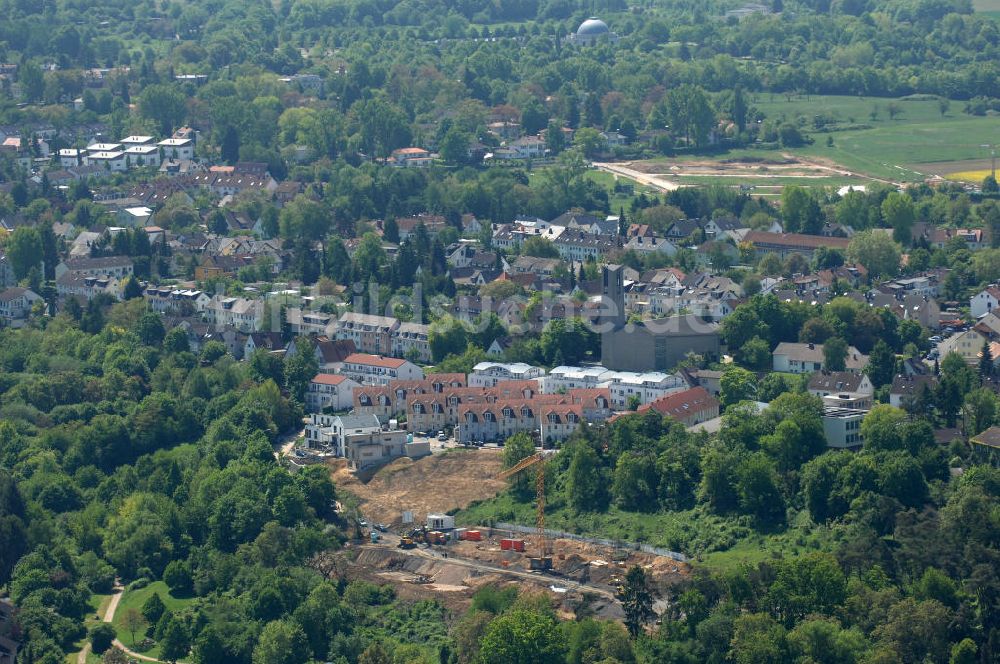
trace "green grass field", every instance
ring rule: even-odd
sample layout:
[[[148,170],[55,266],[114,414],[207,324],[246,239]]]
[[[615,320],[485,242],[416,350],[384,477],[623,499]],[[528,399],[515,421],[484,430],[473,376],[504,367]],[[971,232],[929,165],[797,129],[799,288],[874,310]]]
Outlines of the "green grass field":
[[[690,557],[694,565],[717,569],[729,569],[744,563],[755,563],[774,557],[788,557],[831,547],[835,539],[835,532],[827,527],[814,525],[804,512],[797,513],[788,528],[781,532],[766,534],[756,533],[745,520],[715,516],[700,509],[672,512],[645,513],[625,512],[613,507],[603,514],[575,514],[568,510],[559,498],[552,496],[547,504],[546,527],[593,537],[644,543],[680,552]],[[512,522],[530,526],[535,523],[535,510],[530,502],[517,502],[508,492],[494,499],[475,505],[458,513],[455,520],[462,526],[487,525],[498,522]]]
[[[111,599],[111,594],[92,594],[89,600],[90,610],[84,620],[84,624],[89,633],[90,627],[102,621],[96,616],[103,616]],[[67,663],[72,664],[76,664],[79,651],[83,649],[89,638],[85,636],[74,644],[75,648],[74,652],[67,655]],[[87,659],[87,664],[99,663],[101,658],[93,653],[89,653]]]
[[[145,601],[154,593],[158,593],[167,609],[171,611],[177,611],[191,604],[195,600],[191,598],[179,598],[172,595],[164,582],[157,581],[143,588],[133,591],[126,591],[119,604],[114,618],[113,625],[117,633],[117,637],[122,643],[131,648],[133,644],[132,636],[125,624],[125,615],[129,608],[141,609]],[[159,645],[155,645],[141,654],[154,658],[159,657]],[[136,641],[141,641],[145,635],[141,633],[136,633]]]
[[[642,191],[654,196],[660,194],[657,190],[637,184],[626,178],[619,177],[620,181],[628,182],[634,186],[633,193],[629,194],[627,193],[614,191],[615,180],[615,176],[610,173],[595,170],[591,170],[586,173],[587,178],[597,183],[608,191],[609,199],[609,208],[614,215],[621,209],[629,210],[633,201]]]
[[[996,118],[969,116],[962,112],[962,102],[951,102],[949,110],[943,117],[937,100],[895,100],[902,113],[890,120],[887,109],[890,99],[835,96],[796,97],[789,100],[779,95],[758,95],[753,104],[769,117],[793,120],[800,116],[811,119],[819,114],[833,115],[841,127],[849,125],[871,125],[866,128],[852,128],[826,133],[813,132],[814,145],[786,151],[790,153],[832,160],[850,170],[876,177],[900,181],[920,181],[925,175],[919,165],[933,162],[946,162],[982,159],[989,156],[983,144],[996,143],[1000,137],[1000,125]],[[873,121],[870,115],[874,107],[878,107],[878,117]],[[825,144],[828,135],[833,137],[834,144],[831,148]]]

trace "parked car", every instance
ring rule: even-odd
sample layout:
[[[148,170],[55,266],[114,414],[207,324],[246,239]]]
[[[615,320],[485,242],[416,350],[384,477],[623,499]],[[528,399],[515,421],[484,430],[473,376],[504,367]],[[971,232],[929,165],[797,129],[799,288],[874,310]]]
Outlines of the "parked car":
[[[440,432],[439,432],[437,436],[437,440],[440,442],[444,442],[448,440],[448,436],[442,431]]]

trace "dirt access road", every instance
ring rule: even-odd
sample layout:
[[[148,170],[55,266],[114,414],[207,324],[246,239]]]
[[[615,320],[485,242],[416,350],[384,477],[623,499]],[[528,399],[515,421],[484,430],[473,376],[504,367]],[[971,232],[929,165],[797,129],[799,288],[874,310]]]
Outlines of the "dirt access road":
[[[542,586],[554,586],[574,591],[593,593],[613,601],[615,600],[614,592],[606,586],[585,583],[559,576],[521,570],[458,557],[449,553],[447,549],[419,547],[407,550],[397,548],[399,537],[388,533],[381,544],[366,545],[362,548],[387,549],[394,554],[434,561],[449,566],[458,566],[484,574],[498,575],[514,579],[524,580]]]
[[[629,167],[630,161],[626,164],[622,164],[602,162],[593,162],[592,165],[599,170],[607,172],[618,176],[622,176],[635,181],[640,184],[667,192],[673,191],[683,186],[674,181],[667,180],[660,176],[641,172]]]

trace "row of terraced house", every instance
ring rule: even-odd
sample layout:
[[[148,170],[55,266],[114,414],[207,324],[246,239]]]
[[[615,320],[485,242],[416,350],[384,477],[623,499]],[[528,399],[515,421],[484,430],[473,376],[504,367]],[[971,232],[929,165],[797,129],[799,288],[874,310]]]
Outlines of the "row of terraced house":
[[[405,414],[410,431],[431,431],[453,428],[458,442],[501,441],[518,432],[528,433],[549,444],[565,439],[584,423],[606,420],[612,412],[609,392],[606,388],[570,390],[561,394],[542,394],[537,380],[502,381],[490,386],[468,386],[466,376],[459,374],[444,374],[417,381],[395,381],[383,386],[359,387],[354,390],[354,413],[374,415],[384,420]]]

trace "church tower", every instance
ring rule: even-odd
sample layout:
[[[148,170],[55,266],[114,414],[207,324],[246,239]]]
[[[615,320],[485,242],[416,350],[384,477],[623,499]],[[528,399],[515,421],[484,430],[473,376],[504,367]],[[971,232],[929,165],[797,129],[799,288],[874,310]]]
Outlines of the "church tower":
[[[606,312],[602,321],[612,321],[615,329],[619,329],[625,326],[626,320],[624,289],[624,265],[604,265],[603,270],[603,304]]]

